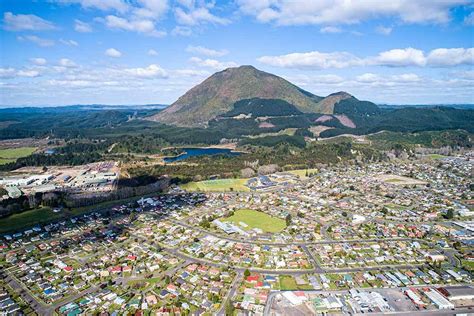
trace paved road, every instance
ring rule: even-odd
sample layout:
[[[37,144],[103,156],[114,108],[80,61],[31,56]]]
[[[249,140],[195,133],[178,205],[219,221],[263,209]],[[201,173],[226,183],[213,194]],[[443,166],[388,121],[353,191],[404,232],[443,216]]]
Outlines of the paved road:
[[[7,275],[5,280],[11,287],[15,292],[19,294],[26,303],[39,315],[50,315],[52,314],[50,309],[47,305],[39,303],[37,300],[21,282],[16,279],[16,278],[9,274],[9,272],[5,270]]]
[[[243,279],[243,273],[239,271],[235,277],[227,294],[226,297],[223,298],[221,306],[217,313],[218,316],[224,316],[225,314],[225,308],[228,300],[232,300],[240,284]]]

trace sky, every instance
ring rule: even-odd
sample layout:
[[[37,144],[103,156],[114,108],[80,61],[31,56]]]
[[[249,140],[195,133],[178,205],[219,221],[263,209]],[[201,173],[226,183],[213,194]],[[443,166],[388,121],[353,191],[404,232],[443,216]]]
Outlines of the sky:
[[[259,0],[51,0],[0,0],[0,106],[46,106],[80,104],[170,104],[192,87],[217,71],[241,65],[252,65],[259,69],[278,75],[315,94],[323,96],[339,91],[347,91],[362,100],[391,104],[433,104],[474,103],[474,0]]]

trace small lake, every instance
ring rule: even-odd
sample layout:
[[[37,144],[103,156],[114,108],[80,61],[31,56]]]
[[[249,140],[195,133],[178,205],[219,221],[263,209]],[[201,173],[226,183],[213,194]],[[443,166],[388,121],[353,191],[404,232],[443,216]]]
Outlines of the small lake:
[[[240,152],[235,152],[230,149],[220,148],[184,148],[182,149],[186,152],[185,153],[172,157],[166,157],[162,160],[167,163],[179,161],[187,159],[187,158],[208,155],[217,155],[236,156],[240,155]]]

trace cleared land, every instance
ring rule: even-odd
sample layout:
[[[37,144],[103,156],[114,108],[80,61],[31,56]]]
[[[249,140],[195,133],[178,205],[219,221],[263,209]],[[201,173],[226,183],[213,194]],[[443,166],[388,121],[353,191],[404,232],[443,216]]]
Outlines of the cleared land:
[[[393,184],[398,185],[421,185],[426,184],[426,182],[416,179],[402,176],[394,175],[380,175],[378,178],[384,182]]]
[[[16,214],[11,215],[5,218],[0,219],[0,233],[10,232],[28,227],[31,227],[37,224],[44,223],[54,220],[59,219],[64,217],[64,214],[62,212],[58,213],[54,213],[50,208],[47,207],[39,209],[31,210]]]
[[[36,149],[36,147],[19,147],[21,148],[0,149],[0,164],[4,164],[16,161],[16,159],[23,157],[25,157],[31,155]]]
[[[302,178],[306,178],[306,173],[308,173],[308,175],[313,173],[317,173],[318,171],[318,169],[313,169],[309,168],[311,169],[304,169],[292,170],[288,171],[288,172],[298,176]]]
[[[254,228],[260,229],[265,232],[274,233],[279,232],[286,228],[286,222],[279,218],[273,217],[265,213],[258,211],[247,209],[243,209],[235,211],[234,215],[227,218],[222,219],[222,221],[227,222],[231,222],[245,230],[250,230]],[[244,227],[238,223],[240,222],[245,223],[248,227]]]
[[[245,185],[248,179],[217,179],[215,180],[210,180],[195,182],[190,182],[180,186],[181,188],[187,191],[215,191],[219,192],[230,191],[239,191],[246,192],[251,191]]]

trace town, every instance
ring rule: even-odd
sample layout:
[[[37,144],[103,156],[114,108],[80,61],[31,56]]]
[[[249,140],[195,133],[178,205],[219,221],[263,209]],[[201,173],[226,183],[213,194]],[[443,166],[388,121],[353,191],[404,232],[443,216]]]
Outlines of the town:
[[[472,151],[461,156],[400,162],[325,166],[310,172],[283,172],[252,178],[247,183],[249,190],[221,192],[188,192],[174,185],[165,194],[144,196],[131,202],[3,235],[0,243],[2,270],[0,310],[8,315],[17,312],[42,315],[86,315],[104,312],[167,315],[247,315],[291,315],[296,314],[414,312],[421,311],[467,313],[474,307],[473,266],[474,224],[472,206]]]

